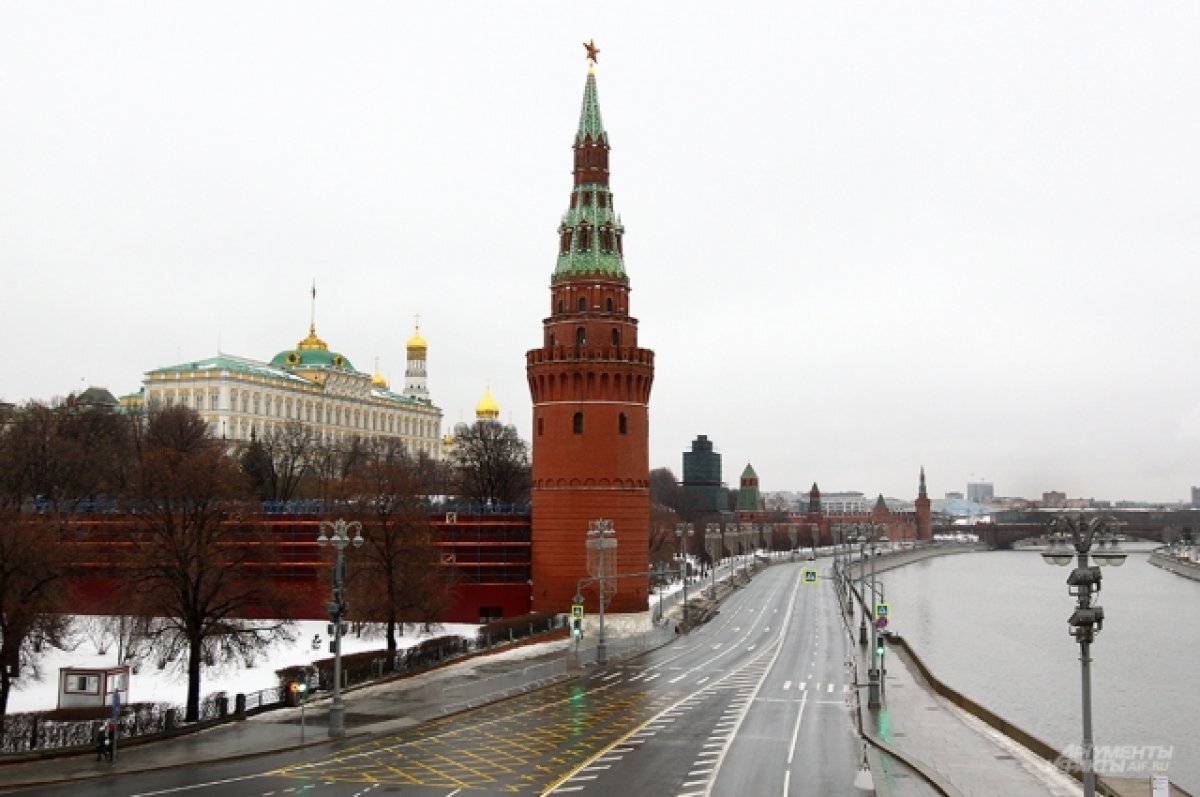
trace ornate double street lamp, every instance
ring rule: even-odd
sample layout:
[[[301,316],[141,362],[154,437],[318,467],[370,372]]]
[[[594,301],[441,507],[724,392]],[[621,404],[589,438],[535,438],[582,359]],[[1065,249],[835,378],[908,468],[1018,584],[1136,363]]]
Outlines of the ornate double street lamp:
[[[336,738],[345,737],[344,715],[345,709],[341,695],[341,641],[343,633],[343,621],[348,607],[344,597],[345,567],[345,548],[351,544],[358,549],[363,543],[360,521],[320,521],[317,544],[322,547],[333,544],[336,554],[334,569],[332,598],[327,607],[332,626],[334,665],[333,692],[329,715],[328,736]]]
[[[881,707],[880,690],[881,674],[876,622],[874,607],[877,598],[875,572],[876,544],[878,537],[878,530],[874,524],[869,523],[851,524],[850,529],[854,535],[849,541],[858,543],[860,552],[858,561],[859,581],[859,594],[861,606],[859,633],[859,644],[867,644],[867,616],[869,611],[871,617],[871,666],[869,670],[868,708],[877,708]],[[864,558],[867,556],[867,544],[870,544],[872,604],[868,609],[866,591],[867,580]]]
[[[707,523],[705,529],[705,542],[710,558],[711,589],[710,599],[716,600],[716,572],[721,546],[721,528],[719,523]]]
[[[1094,747],[1091,712],[1090,645],[1103,626],[1104,614],[1102,607],[1092,602],[1101,585],[1100,567],[1089,565],[1089,553],[1096,564],[1118,566],[1124,563],[1127,555],[1117,545],[1117,524],[1112,518],[1100,516],[1084,519],[1078,515],[1062,515],[1053,519],[1049,525],[1051,535],[1049,548],[1041,554],[1047,564],[1066,566],[1077,556],[1077,564],[1068,577],[1069,594],[1077,598],[1077,608],[1068,620],[1069,632],[1080,645],[1083,739],[1082,750],[1082,777],[1085,797],[1095,797],[1095,775],[1093,767]]]
[[[617,541],[612,521],[602,519],[590,521],[585,543],[587,550],[588,569],[591,576],[599,581],[599,626],[597,644],[597,665],[607,664],[607,654],[605,624],[605,608],[607,603],[609,583],[606,579],[613,569]],[[615,593],[615,583],[612,589]]]
[[[676,536],[679,541],[679,552],[681,578],[683,587],[682,619],[685,626],[688,618],[688,610],[687,589],[689,570],[689,565],[687,557],[687,544],[686,540],[694,535],[694,527],[692,523],[678,523],[675,529]]]

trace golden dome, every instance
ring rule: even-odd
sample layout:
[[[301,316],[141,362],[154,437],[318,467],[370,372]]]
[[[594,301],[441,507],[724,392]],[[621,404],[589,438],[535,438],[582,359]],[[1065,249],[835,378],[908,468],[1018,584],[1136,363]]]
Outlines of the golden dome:
[[[418,350],[423,351],[427,349],[427,344],[424,338],[419,333],[419,322],[415,324],[414,335],[406,342],[406,348],[410,350]]]
[[[380,372],[378,358],[375,359],[375,369],[373,374],[371,380],[373,386],[379,388],[387,390],[389,386],[387,381]]]
[[[322,340],[316,336],[315,327],[313,323],[310,327],[309,335],[304,339],[298,343],[296,348],[299,350],[315,350],[328,351],[327,344]]]
[[[485,389],[485,394],[476,407],[476,416],[477,420],[494,420],[498,419],[500,412],[500,408],[492,396],[489,388]]]

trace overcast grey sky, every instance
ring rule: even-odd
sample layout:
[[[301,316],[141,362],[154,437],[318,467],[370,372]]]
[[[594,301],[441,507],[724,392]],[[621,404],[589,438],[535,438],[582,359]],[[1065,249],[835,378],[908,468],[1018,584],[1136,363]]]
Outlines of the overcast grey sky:
[[[0,243],[8,364],[0,372],[0,399],[50,398],[93,384],[131,393],[145,370],[224,352],[266,360],[307,334],[310,281],[317,279],[317,333],[356,365],[400,380],[414,313],[429,344],[429,389],[451,424],[471,417],[486,385],[526,438],[531,424],[523,353],[540,343],[586,68],[582,40],[597,41],[599,98],[611,139],[614,199],[626,225],[626,263],[642,345],[658,352],[651,412],[651,464],[681,472],[681,454],[701,432],[718,444],[731,485],[750,460],[767,490],[821,488],[913,497],[922,463],[935,498],[975,477],[994,481],[997,494],[1035,496],[1053,488],[1073,496],[1178,501],[1200,480],[1200,326],[1194,318],[1200,290],[1200,12],[1194,2],[516,3],[221,3],[7,2],[0,4]]]

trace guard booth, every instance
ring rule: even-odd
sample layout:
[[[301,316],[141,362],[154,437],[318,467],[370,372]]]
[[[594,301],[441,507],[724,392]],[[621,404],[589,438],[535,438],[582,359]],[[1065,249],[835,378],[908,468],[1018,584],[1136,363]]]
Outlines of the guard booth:
[[[112,705],[113,694],[119,691],[121,704],[127,703],[130,671],[129,666],[99,666],[95,667],[75,666],[59,668],[58,708],[95,707],[103,708]]]

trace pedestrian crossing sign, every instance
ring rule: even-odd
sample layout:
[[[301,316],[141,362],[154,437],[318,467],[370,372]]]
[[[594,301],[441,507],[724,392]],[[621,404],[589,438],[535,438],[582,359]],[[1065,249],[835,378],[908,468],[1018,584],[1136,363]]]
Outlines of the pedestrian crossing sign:
[[[886,603],[877,603],[875,615],[878,618],[886,618],[890,617],[890,606]]]
[[[571,615],[573,619],[578,619],[583,618],[584,614],[584,604],[572,604],[571,611]]]
[[[814,568],[805,568],[803,571],[803,582],[807,585],[814,585],[818,583],[818,571]]]

